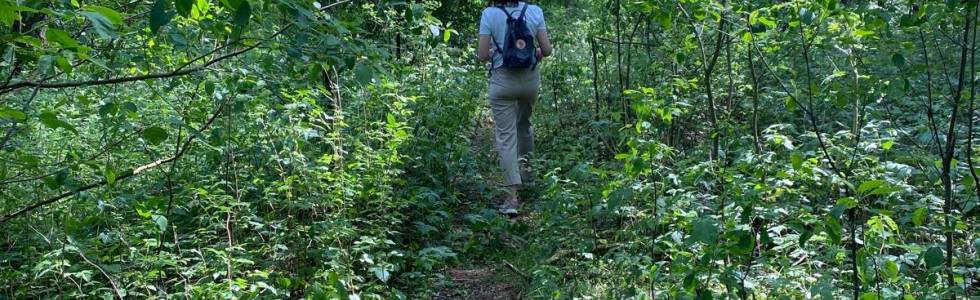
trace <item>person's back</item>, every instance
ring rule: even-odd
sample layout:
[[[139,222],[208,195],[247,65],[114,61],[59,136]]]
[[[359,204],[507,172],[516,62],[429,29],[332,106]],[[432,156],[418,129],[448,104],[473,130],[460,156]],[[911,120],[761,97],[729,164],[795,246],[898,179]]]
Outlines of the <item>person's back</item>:
[[[543,10],[539,6],[522,2],[516,2],[507,4],[500,4],[488,7],[484,9],[481,17],[480,30],[480,36],[489,35],[491,38],[491,45],[493,50],[491,70],[504,67],[503,54],[505,41],[507,41],[508,19],[508,15],[513,20],[523,17],[524,22],[532,34],[536,34],[540,31],[546,31],[546,27]]]
[[[479,32],[480,36],[477,55],[480,60],[490,60],[489,96],[495,124],[495,140],[510,195],[500,208],[501,213],[516,214],[520,203],[516,192],[524,182],[520,169],[520,157],[529,154],[533,148],[533,132],[530,122],[532,107],[537,95],[540,83],[540,76],[536,63],[546,56],[550,55],[552,50],[545,23],[544,14],[540,7],[517,1],[497,0],[484,10],[481,17]],[[536,50],[536,60],[530,65],[525,64],[505,65],[503,52],[507,49],[508,20],[522,18],[535,40],[529,45],[540,45]],[[522,47],[524,42],[518,41],[516,47]],[[495,44],[501,46],[491,47]]]

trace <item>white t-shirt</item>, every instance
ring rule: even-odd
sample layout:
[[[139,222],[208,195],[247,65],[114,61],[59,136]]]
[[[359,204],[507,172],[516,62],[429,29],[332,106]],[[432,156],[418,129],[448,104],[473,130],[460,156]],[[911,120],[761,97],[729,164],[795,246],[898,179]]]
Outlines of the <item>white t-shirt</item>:
[[[507,17],[500,8],[491,6],[484,9],[482,13],[479,30],[479,35],[483,36],[488,35],[492,35],[492,39],[502,46],[506,37],[507,21]],[[524,6],[528,6],[525,15],[525,21],[535,36],[535,41],[538,32],[547,30],[543,11],[539,6],[526,4],[525,2],[519,2],[518,5],[505,6],[505,8],[511,15],[515,19],[519,17]],[[503,63],[502,56],[497,52],[491,52],[491,56],[493,61],[493,68],[500,67]],[[491,41],[491,48],[495,48],[493,41]]]

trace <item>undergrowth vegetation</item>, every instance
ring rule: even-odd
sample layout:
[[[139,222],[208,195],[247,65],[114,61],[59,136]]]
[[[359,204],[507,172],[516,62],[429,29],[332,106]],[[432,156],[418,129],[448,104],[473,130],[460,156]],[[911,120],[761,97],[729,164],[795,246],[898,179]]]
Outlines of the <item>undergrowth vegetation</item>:
[[[501,192],[486,97],[487,69],[475,61],[476,26],[485,0],[354,1],[228,0],[0,1],[0,298],[209,298],[408,299],[466,296],[448,270],[489,266],[495,281],[515,287],[516,297],[539,299],[901,299],[976,298],[980,293],[978,178],[974,162],[977,2],[653,0],[542,1],[556,53],[543,61],[540,93],[533,120],[537,146],[529,161],[534,177],[524,193],[526,215],[508,220],[493,209]]]

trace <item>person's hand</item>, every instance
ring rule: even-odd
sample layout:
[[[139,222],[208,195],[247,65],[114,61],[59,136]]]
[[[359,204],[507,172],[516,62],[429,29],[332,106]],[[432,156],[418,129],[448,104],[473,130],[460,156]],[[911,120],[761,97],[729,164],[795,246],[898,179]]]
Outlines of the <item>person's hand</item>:
[[[537,61],[541,61],[543,58],[543,56],[541,48],[536,48],[536,57]]]

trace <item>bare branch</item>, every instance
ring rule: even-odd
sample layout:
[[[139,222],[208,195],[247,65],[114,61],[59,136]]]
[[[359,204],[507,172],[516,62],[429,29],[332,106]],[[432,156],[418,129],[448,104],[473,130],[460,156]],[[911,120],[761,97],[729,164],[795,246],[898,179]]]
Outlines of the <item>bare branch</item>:
[[[255,48],[262,44],[258,43],[242,49],[219,57],[209,61],[199,66],[190,69],[170,71],[172,72],[148,74],[138,76],[122,77],[74,82],[63,82],[49,83],[30,81],[24,81],[16,82],[4,87],[0,87],[0,94],[9,92],[23,87],[48,88],[67,88],[114,84],[121,83],[154,79],[175,77],[189,74],[203,70],[223,60],[237,56]]]

